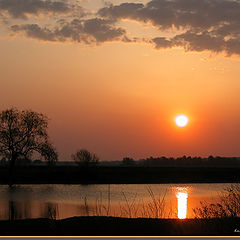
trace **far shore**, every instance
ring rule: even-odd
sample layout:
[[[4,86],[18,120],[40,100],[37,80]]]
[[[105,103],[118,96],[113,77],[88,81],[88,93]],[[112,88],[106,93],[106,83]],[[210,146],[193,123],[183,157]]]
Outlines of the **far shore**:
[[[16,184],[152,184],[175,183],[236,183],[240,182],[240,166],[236,167],[192,167],[123,167],[95,167],[61,166],[16,166],[13,177],[13,183]],[[9,180],[9,171],[7,167],[0,167],[0,184],[8,184]]]

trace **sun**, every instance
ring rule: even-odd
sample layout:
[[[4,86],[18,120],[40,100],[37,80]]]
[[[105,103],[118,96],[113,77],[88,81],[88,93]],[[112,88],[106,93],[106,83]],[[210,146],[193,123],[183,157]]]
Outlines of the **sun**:
[[[178,127],[184,127],[188,124],[189,120],[187,116],[183,114],[181,114],[175,117],[175,122]]]

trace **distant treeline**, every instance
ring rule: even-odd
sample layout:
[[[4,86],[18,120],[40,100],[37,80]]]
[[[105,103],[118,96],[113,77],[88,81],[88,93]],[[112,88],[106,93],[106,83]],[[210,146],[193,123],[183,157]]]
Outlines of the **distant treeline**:
[[[92,165],[94,167],[98,166],[125,167],[123,166],[134,167],[162,167],[167,166],[167,167],[171,166],[175,167],[179,166],[183,167],[184,166],[213,166],[240,166],[240,157],[225,157],[215,156],[217,157],[210,156],[206,158],[198,157],[184,156],[176,158],[171,157],[169,158],[163,156],[161,157],[151,157],[144,159],[135,160],[132,158],[126,157],[121,160],[117,161],[100,161],[96,164]],[[16,159],[16,165],[21,166],[32,165],[39,166],[43,165],[47,165],[47,162],[40,160],[20,159]],[[80,166],[74,161],[60,161],[55,164],[61,166],[67,165],[72,166]],[[4,157],[0,161],[0,166],[7,166],[8,162]]]
[[[240,165],[240,157],[225,157],[215,156],[217,157],[210,156],[206,158],[186,156],[184,154],[184,156],[176,158],[171,157],[169,158],[163,156],[161,157],[151,157],[144,159],[134,160],[133,158],[125,157],[122,161],[108,162],[102,162],[102,164],[106,166],[109,165],[113,166],[115,165],[122,166],[149,167],[165,167],[163,166],[171,167],[171,166],[175,167],[180,166],[180,167],[187,166],[191,167],[192,166],[200,166],[198,167],[205,166],[236,166]]]
[[[224,166],[235,165],[235,166],[240,164],[240,157],[225,157],[215,156],[217,157],[210,156],[206,158],[198,157],[185,156],[176,158],[172,158],[172,157],[168,158],[163,156],[164,157],[159,157],[153,158],[155,157],[150,157],[145,159],[141,159],[133,162],[137,164],[137,165],[142,166],[184,166],[182,165],[189,166],[207,166],[205,165],[212,166],[219,166],[223,165]]]

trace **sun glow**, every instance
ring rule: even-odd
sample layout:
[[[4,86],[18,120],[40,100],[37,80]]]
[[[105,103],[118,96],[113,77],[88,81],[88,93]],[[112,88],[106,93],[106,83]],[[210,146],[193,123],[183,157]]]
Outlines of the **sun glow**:
[[[185,219],[187,216],[187,203],[188,193],[186,188],[177,188],[176,197],[177,197],[178,205],[178,218],[181,219]]]
[[[175,121],[175,122],[178,127],[184,127],[188,124],[189,120],[187,116],[183,114],[176,116]]]

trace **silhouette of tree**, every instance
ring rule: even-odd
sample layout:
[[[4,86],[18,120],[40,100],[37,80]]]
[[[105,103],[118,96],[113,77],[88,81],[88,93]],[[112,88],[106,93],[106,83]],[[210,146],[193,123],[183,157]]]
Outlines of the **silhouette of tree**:
[[[122,161],[123,165],[128,166],[136,165],[135,164],[135,162],[133,158],[125,157],[125,159],[124,157]]]
[[[31,159],[25,158],[17,158],[15,163],[16,167],[17,165],[22,166],[31,165],[32,163]]]
[[[98,164],[99,160],[99,158],[93,153],[92,153],[85,149],[81,149],[76,152],[76,153],[71,155],[71,157],[74,161],[80,165],[88,167],[88,166],[92,165],[94,166]]]
[[[3,157],[0,162],[0,163],[2,166],[6,166],[7,165],[7,161],[5,157]]]
[[[55,163],[58,159],[58,155],[49,140],[47,132],[48,124],[48,118],[40,113],[34,112],[30,110],[24,111],[20,111],[14,108],[11,108],[0,112],[0,155],[8,159],[9,163],[9,185],[12,185],[13,170],[17,159],[31,159],[34,153],[38,153],[50,164]]]

